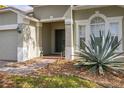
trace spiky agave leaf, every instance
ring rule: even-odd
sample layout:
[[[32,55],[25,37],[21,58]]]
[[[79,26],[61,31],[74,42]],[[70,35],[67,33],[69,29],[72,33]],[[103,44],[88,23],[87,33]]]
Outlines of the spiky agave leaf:
[[[100,74],[105,74],[103,73],[107,70],[104,70],[108,68],[115,69],[120,67],[121,70],[123,64],[124,67],[124,62],[120,62],[114,61],[114,59],[123,54],[124,54],[124,53],[115,53],[116,50],[119,46],[121,42],[121,40],[120,40],[115,43],[114,42],[116,41],[116,37],[111,35],[111,34],[109,31],[107,35],[105,35],[101,30],[99,33],[100,38],[99,36],[99,40],[100,42],[97,41],[97,37],[92,33],[90,36],[90,40],[88,44],[86,44],[86,42],[82,40],[82,41],[81,45],[82,43],[85,47],[86,48],[81,48],[77,53],[79,57],[80,63],[81,61],[80,65],[86,66],[90,66],[92,70],[96,72],[96,71]],[[85,62],[83,61],[82,63],[82,60],[84,58],[85,58],[89,61]]]

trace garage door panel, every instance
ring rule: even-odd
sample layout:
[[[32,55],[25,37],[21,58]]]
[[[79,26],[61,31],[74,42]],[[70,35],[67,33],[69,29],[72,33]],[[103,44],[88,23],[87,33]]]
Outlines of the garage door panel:
[[[0,31],[0,60],[17,60],[17,32],[13,30],[14,31]]]

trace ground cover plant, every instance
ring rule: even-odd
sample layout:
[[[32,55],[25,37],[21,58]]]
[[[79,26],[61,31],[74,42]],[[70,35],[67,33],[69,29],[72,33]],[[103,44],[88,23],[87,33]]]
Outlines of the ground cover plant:
[[[36,77],[24,76],[26,77],[22,76],[12,76],[11,79],[14,83],[14,87],[25,88],[75,88],[84,87],[91,88],[99,86],[95,83],[87,80],[86,80],[73,76],[58,75],[56,76],[40,76]]]
[[[36,76],[27,76],[13,75],[9,75],[2,73],[4,74],[0,74],[1,78],[2,77],[0,81],[1,82],[0,85],[1,89],[3,87],[21,88],[77,88],[84,87],[89,88],[98,87],[98,84],[95,83],[91,81],[84,79],[78,78],[80,77],[70,76],[62,75],[46,76],[48,75],[44,76],[40,76],[42,75]]]

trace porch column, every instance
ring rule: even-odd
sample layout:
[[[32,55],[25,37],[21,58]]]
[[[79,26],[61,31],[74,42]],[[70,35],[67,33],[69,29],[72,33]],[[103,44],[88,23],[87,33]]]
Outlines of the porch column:
[[[37,47],[36,45],[37,49],[37,55],[35,56],[39,57],[40,55],[40,24],[41,23],[37,22],[36,27],[37,31],[36,29],[37,35],[37,45],[36,43]]]
[[[39,48],[40,56],[44,54],[42,54],[43,52],[43,44],[41,43],[43,43],[42,39],[43,41],[42,36],[43,24],[41,22],[39,25]]]
[[[73,40],[73,31],[72,20],[70,19],[65,19],[65,58],[68,60],[73,60],[74,58],[74,53]]]

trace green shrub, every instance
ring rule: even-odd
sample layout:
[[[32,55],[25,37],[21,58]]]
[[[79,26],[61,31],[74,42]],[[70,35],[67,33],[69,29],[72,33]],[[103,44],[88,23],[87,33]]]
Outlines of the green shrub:
[[[121,42],[121,40],[117,40],[117,37],[116,36],[112,36],[110,32],[109,31],[107,35],[102,34],[104,33],[100,31],[99,36],[101,37],[97,37],[93,34],[90,35],[90,40],[88,44],[86,44],[86,42],[82,40],[81,44],[83,44],[81,45],[85,47],[80,48],[80,49],[77,53],[79,63],[75,65],[80,67],[84,66],[89,67],[90,71],[92,71],[101,75],[101,74],[104,75],[104,72],[109,69],[116,71],[119,69],[120,70],[122,70],[124,65],[123,66],[124,62],[120,62],[113,60],[122,54],[124,53],[116,53],[116,50],[119,46]],[[85,61],[84,62],[84,57],[87,60]]]

